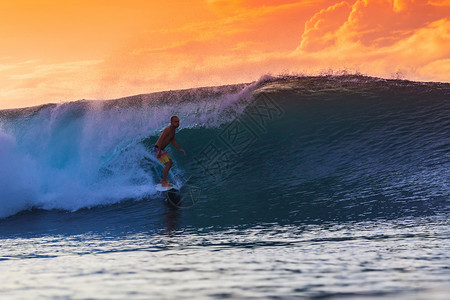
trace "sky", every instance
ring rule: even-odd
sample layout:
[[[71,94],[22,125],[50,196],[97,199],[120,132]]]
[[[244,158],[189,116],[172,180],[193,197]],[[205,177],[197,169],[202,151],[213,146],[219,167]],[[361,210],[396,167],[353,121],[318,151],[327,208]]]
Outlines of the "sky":
[[[115,0],[16,0],[0,2],[0,109],[25,107],[48,103],[58,103],[83,99],[110,99],[151,92],[256,81],[263,75],[293,74],[314,75],[347,72],[387,78],[398,78],[421,81],[450,82],[450,0],[296,0],[168,0],[164,1],[138,0],[119,1]]]

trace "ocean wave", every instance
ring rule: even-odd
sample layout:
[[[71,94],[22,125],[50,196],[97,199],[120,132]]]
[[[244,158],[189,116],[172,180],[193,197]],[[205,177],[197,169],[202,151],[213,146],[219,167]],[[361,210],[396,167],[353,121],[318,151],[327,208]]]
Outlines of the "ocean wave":
[[[450,85],[441,83],[422,83],[366,77],[361,75],[289,76],[267,76],[254,83],[148,94],[107,101],[81,101],[14,110],[0,111],[0,219],[33,208],[75,211],[81,208],[112,204],[128,199],[150,199],[158,195],[154,189],[162,168],[152,156],[150,151],[160,132],[169,122],[170,116],[177,115],[182,119],[176,140],[189,153],[185,158],[168,148],[175,162],[171,178],[180,182],[188,178],[211,199],[219,199],[224,204],[246,211],[257,203],[275,215],[289,215],[294,218],[334,218],[346,211],[347,216],[366,215],[376,217],[392,214],[431,213],[444,210],[449,196],[448,180],[449,172]],[[289,212],[302,210],[310,215]],[[266,213],[256,209],[262,216]]]

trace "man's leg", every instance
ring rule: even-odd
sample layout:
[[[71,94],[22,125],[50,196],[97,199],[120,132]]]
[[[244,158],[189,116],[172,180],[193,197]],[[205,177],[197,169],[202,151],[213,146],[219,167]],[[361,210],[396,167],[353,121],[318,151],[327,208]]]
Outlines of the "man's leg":
[[[167,177],[170,169],[173,163],[172,160],[169,160],[165,165],[165,167],[163,171],[163,176],[161,181],[162,187],[171,186],[167,181]]]

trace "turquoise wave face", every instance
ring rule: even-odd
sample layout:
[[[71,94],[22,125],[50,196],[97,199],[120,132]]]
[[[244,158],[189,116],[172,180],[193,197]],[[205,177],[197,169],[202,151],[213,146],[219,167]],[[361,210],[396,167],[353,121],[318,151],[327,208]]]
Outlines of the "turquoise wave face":
[[[159,181],[162,168],[151,153],[151,148],[172,115],[178,115],[182,122],[175,140],[188,154],[184,156],[171,146],[167,148],[175,163],[170,178],[183,187],[186,206],[194,206],[198,214],[191,214],[192,222],[200,215],[216,216],[212,221],[221,223],[252,222],[291,222],[388,218],[437,214],[447,212],[450,144],[448,140],[450,107],[449,101],[450,89],[448,84],[430,84],[352,76],[326,77],[301,77],[267,78],[253,84],[170,92],[138,96],[106,102],[85,101],[0,113],[1,132],[0,143],[4,147],[0,159],[11,170],[10,175],[0,174],[0,218],[31,208],[74,210],[116,203],[128,199],[155,199],[160,196],[153,187]]]
[[[187,174],[197,174],[195,184],[201,186],[205,197],[202,203],[203,215],[214,215],[219,221],[230,218],[231,222],[278,222],[352,220],[430,215],[448,212],[450,166],[449,155],[450,145],[448,140],[450,108],[448,88],[439,90],[413,83],[393,81],[352,82],[353,78],[298,79],[266,85],[255,93],[254,100],[238,118],[231,122],[210,130],[195,130],[179,133],[195,153],[195,160],[180,157],[180,163]],[[305,90],[305,86],[315,84],[313,92]],[[266,99],[266,103],[257,104],[258,100]],[[330,89],[333,79],[337,87]]]

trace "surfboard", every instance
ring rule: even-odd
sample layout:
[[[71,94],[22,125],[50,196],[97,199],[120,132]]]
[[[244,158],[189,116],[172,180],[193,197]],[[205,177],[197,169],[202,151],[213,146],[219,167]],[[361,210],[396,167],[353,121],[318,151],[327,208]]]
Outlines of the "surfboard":
[[[174,186],[164,187],[160,184],[162,183],[158,183],[156,186],[156,190],[162,192],[168,191],[172,189],[178,190],[176,186],[172,185]]]

